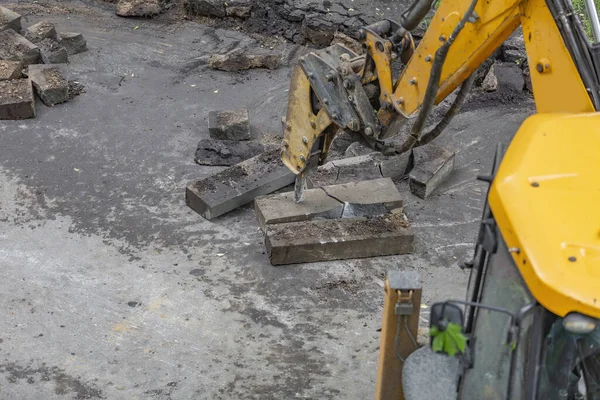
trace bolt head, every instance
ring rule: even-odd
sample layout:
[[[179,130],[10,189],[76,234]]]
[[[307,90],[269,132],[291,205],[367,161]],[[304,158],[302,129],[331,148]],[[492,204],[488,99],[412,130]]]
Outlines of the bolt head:
[[[536,66],[536,70],[540,73],[542,73],[544,69],[543,65],[541,64],[543,63],[538,63]]]
[[[311,120],[310,125],[314,130],[316,127],[316,123],[313,121],[312,122]]]
[[[367,136],[371,136],[373,135],[373,131],[372,127],[368,126],[365,129],[365,133]]]
[[[300,155],[299,159],[301,160],[299,161],[305,162],[306,160],[305,156],[304,155]]]
[[[308,139],[305,137],[303,137],[302,140],[304,144],[308,144]]]

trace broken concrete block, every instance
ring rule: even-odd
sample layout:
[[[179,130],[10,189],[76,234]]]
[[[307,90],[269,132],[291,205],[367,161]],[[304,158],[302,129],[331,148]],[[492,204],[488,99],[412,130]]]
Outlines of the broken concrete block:
[[[524,89],[525,83],[523,76],[522,70],[518,65],[511,63],[498,63],[498,61],[495,65],[495,72],[498,80],[499,88],[506,88],[515,91],[520,92]]]
[[[250,17],[252,8],[252,2],[247,0],[235,0],[231,1],[227,1],[225,4],[225,11],[227,16],[231,16],[240,18],[245,19]]]
[[[267,225],[265,236],[265,244],[272,265],[279,265],[380,256],[411,253],[413,250],[414,236],[401,214],[390,214],[371,218],[349,218],[306,221]]]
[[[48,106],[53,106],[65,102],[69,99],[69,86],[66,74],[67,68],[66,64],[52,65],[36,64],[38,65],[30,65],[28,71],[28,75],[34,86],[38,95],[44,104]]]
[[[282,60],[282,56],[279,54],[251,54],[244,52],[237,51],[226,54],[220,54],[212,55],[208,60],[208,64],[211,68],[228,72],[229,72],[259,68],[276,69],[280,67]]]
[[[49,39],[58,40],[57,33],[53,24],[44,20],[33,25],[26,29],[24,37],[33,43],[39,42],[44,39]]]
[[[258,196],[265,195],[289,185],[295,181],[295,174],[288,169],[280,160],[280,150],[276,149],[259,155],[202,180],[189,183],[186,189],[186,204],[203,217],[210,220],[235,209],[254,200]]]
[[[498,81],[495,72],[495,67],[493,64],[484,79],[481,85],[482,89],[487,92],[492,92],[497,90],[498,86]]]
[[[377,152],[375,150],[360,142],[354,142],[347,147],[344,153],[345,157],[348,158],[366,155]]]
[[[205,16],[209,16],[221,18],[226,16],[225,5],[225,0],[186,0],[185,7],[188,13],[196,15]]]
[[[127,17],[148,17],[152,16],[157,15],[162,11],[159,0],[118,0],[116,8],[116,14],[120,16]]]
[[[342,32],[336,31],[333,36],[333,41],[332,39],[331,45],[340,44],[358,54],[362,54],[363,51],[361,43],[350,37]]]
[[[251,139],[251,135],[248,109],[235,109],[237,110],[217,111],[210,111],[208,116],[209,120],[209,133],[212,138],[223,140],[233,140],[238,141]]]
[[[21,62],[25,66],[39,62],[40,56],[40,51],[38,47],[11,29],[8,29],[0,32],[0,59],[6,60],[17,61]]]
[[[31,83],[29,79],[14,79],[10,80],[0,81],[0,120],[11,120],[35,118],[35,103]]]
[[[21,16],[18,14],[4,7],[0,6],[0,31],[5,31],[3,30],[11,29],[17,32],[21,31],[22,27],[21,22]]]
[[[390,156],[380,162],[380,170],[383,177],[398,178],[402,177],[408,173],[411,159],[411,151],[405,153],[396,155]]]
[[[318,167],[316,171],[311,171],[307,176],[307,186],[311,188],[366,180],[377,179],[382,177],[380,166],[381,161],[386,157],[380,153],[374,153],[372,154],[331,161],[322,166]]]
[[[430,144],[413,148],[414,167],[410,173],[409,182],[409,186],[412,193],[421,198],[425,199],[431,195],[435,190],[450,174],[454,168],[454,163],[455,153],[443,148]]]
[[[37,43],[39,48],[42,61],[46,64],[64,64],[68,62],[68,53],[66,49],[62,46],[54,39],[44,39]]]
[[[18,61],[8,61],[0,60],[0,81],[5,80],[16,79],[21,78],[22,74],[22,64]]]
[[[344,207],[341,217],[345,218],[354,217],[366,217],[385,214],[389,212],[397,213],[402,211],[403,201],[401,196],[393,182],[390,178],[376,179],[322,187],[321,189],[331,197],[343,203]]]
[[[195,161],[200,165],[225,166],[231,166],[239,163],[262,153],[266,151],[265,146],[260,143],[252,141],[236,141],[226,140],[202,139],[198,144],[195,156]]]
[[[87,43],[82,34],[80,33],[62,32],[64,33],[60,33],[58,41],[60,45],[61,45],[67,49],[68,55],[72,55],[80,53],[87,50]]]

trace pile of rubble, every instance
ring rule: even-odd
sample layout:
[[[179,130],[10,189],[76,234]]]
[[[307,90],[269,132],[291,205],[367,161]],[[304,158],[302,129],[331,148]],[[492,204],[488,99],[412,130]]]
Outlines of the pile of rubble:
[[[21,23],[21,16],[10,10],[0,6],[0,119],[26,119],[35,117],[35,101],[33,93],[33,87],[44,105],[51,106],[65,102],[82,91],[81,85],[68,81],[67,70],[68,56],[87,50],[87,43],[81,34],[65,32],[58,34],[53,24],[43,21],[23,29]]]

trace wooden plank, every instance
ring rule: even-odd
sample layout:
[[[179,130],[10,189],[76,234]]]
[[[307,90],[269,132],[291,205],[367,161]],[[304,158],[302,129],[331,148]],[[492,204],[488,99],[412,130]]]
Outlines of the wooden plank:
[[[202,180],[189,183],[186,189],[186,204],[203,217],[210,220],[226,213],[252,201],[259,196],[265,195],[291,184],[295,179],[295,174],[282,164],[279,155],[280,151],[276,149],[259,155]]]
[[[401,214],[390,214],[371,218],[347,218],[328,220],[318,220],[267,225],[265,237],[265,243],[272,265],[282,265],[311,262],[348,259],[411,253],[413,249],[414,236]]]

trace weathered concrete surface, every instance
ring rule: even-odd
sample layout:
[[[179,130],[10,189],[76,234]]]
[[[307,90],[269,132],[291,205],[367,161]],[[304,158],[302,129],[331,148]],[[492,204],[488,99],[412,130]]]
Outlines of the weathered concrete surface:
[[[35,117],[35,104],[30,79],[14,79],[8,80],[0,81],[0,120],[11,120],[26,119]]]
[[[249,114],[247,109],[234,109],[236,110],[210,111],[208,115],[209,125],[209,133],[212,138],[222,140],[232,140],[241,141],[251,139],[251,132],[250,127]]]
[[[2,6],[0,6],[0,31],[11,29],[18,32],[22,29],[21,20],[21,16],[13,11]]]
[[[367,218],[354,218],[332,219],[272,224],[266,225],[265,243],[272,265],[284,265],[311,262],[351,259],[412,253],[414,237],[402,215],[390,214],[390,215]]]
[[[37,63],[39,60],[40,56],[38,47],[11,29],[8,29],[0,32],[0,59],[16,61],[20,62],[25,66]]]
[[[409,175],[409,180],[411,192],[422,199],[428,198],[443,181],[450,175],[454,168],[454,162],[455,154],[447,149],[431,144],[421,146],[413,149],[414,166]]]
[[[239,141],[211,139],[202,139],[197,146],[194,158],[195,162],[200,165],[223,166],[232,166],[239,163],[256,156],[266,151],[266,147],[262,144],[254,141]],[[274,149],[270,146],[269,150]]]
[[[67,49],[68,55],[72,55],[80,53],[87,50],[87,43],[82,34],[81,33],[65,32],[61,32],[58,39],[59,44]]]
[[[322,187],[322,190],[345,205],[342,213],[342,217],[367,217],[384,214],[389,212],[398,213],[402,211],[403,201],[402,197],[390,177],[372,180],[355,182]]]
[[[315,171],[311,171],[307,176],[307,186],[311,188],[330,185],[360,181],[364,180],[377,179],[382,177],[380,167],[380,163],[385,157],[380,152],[366,155],[331,161],[319,167]]]
[[[496,108],[476,108],[457,116],[438,142],[456,151],[455,171],[426,202],[411,194],[405,181],[397,182],[415,237],[413,254],[278,267],[271,266],[250,204],[209,223],[184,205],[183,191],[187,182],[214,174],[219,168],[197,166],[190,152],[207,131],[202,123],[210,109],[249,108],[257,132],[281,132],[281,117],[285,115],[289,68],[271,71],[251,70],[241,77],[207,68],[200,60],[249,39],[236,32],[218,30],[190,22],[164,24],[159,20],[122,19],[114,15],[112,5],[97,7],[100,2],[42,1],[9,5],[34,23],[45,18],[60,28],[83,33],[93,50],[79,54],[70,67],[71,78],[85,83],[87,94],[54,109],[39,106],[37,119],[0,122],[0,321],[5,321],[0,337],[0,396],[9,399],[37,399],[104,398],[113,400],[150,399],[352,399],[374,398],[385,272],[390,269],[417,270],[422,276],[424,304],[448,298],[463,298],[468,275],[456,266],[471,257],[486,186],[474,178],[489,171],[497,141],[506,145],[524,118],[534,110],[532,103],[504,104]],[[422,309],[423,325],[427,326],[427,309]]]
[[[66,102],[69,98],[69,86],[67,78],[67,74],[68,68],[66,64],[37,64],[28,66],[28,76],[36,90],[36,92],[45,105],[50,106]]]
[[[22,64],[17,61],[12,61],[0,60],[0,81],[5,80],[16,79],[21,78],[22,74]]]
[[[280,189],[292,183],[296,176],[280,162],[279,155],[280,151],[276,149],[259,155],[202,180],[192,182],[187,185],[185,199],[188,206],[205,218],[210,220],[231,211],[252,201],[257,197]]]
[[[39,48],[42,61],[46,64],[64,64],[68,63],[68,53],[66,48],[59,44],[56,40],[47,38],[49,39],[44,39],[37,43],[37,45]]]

